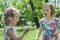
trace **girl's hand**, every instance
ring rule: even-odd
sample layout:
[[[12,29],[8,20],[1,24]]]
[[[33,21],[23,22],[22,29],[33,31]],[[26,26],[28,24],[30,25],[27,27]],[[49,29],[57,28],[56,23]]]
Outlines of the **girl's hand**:
[[[30,30],[30,26],[29,26],[24,30],[25,32],[26,33]]]
[[[54,31],[53,36],[57,37],[59,35],[57,34],[59,33],[55,32]]]

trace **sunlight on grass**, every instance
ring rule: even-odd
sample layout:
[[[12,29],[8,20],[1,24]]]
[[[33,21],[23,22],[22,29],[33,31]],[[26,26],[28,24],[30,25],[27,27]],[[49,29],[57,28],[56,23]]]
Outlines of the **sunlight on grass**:
[[[30,27],[30,31],[24,36],[23,40],[35,40],[36,36],[37,28],[33,27]],[[22,33],[25,28],[23,27],[16,27],[17,31],[17,33],[18,35]],[[0,40],[2,40],[3,34],[3,29],[0,29]]]
[[[2,40],[3,32],[3,30],[0,30],[0,40]]]

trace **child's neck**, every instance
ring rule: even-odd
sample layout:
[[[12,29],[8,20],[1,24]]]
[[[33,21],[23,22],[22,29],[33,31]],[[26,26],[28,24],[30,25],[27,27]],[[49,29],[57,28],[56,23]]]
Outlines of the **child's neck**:
[[[52,21],[53,23],[52,17],[45,17],[46,20],[51,23]]]
[[[12,24],[8,24],[7,26],[14,26]]]
[[[48,20],[52,20],[52,17],[44,17]]]

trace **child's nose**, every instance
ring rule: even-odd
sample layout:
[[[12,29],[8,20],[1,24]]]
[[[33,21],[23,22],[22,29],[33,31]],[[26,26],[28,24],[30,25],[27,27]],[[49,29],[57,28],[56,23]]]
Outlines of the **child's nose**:
[[[45,12],[46,14],[46,9]]]

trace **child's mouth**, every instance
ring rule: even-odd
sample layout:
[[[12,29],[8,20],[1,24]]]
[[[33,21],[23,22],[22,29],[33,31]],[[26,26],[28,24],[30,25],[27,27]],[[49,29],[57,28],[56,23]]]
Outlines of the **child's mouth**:
[[[46,12],[45,15],[47,15]]]

